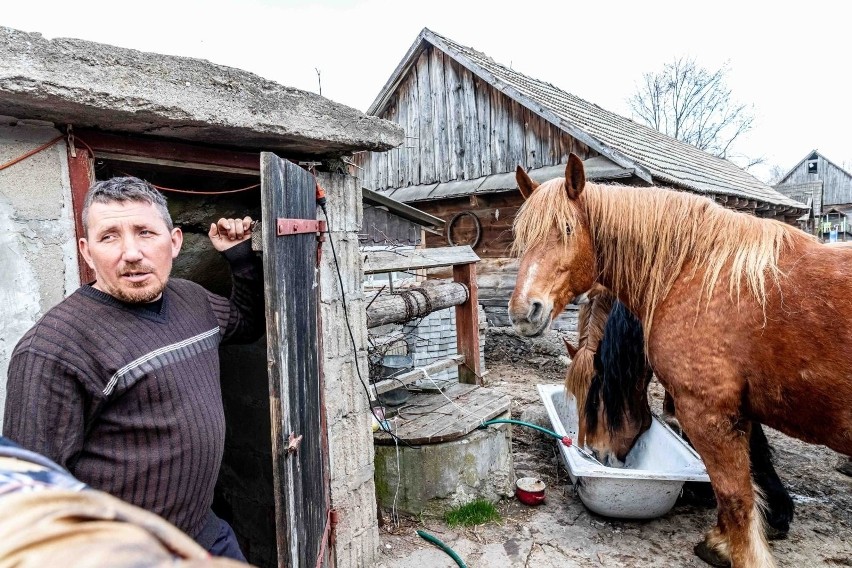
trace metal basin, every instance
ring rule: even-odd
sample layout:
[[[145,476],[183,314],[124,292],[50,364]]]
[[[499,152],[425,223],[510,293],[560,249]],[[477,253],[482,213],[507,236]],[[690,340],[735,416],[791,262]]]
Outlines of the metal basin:
[[[579,497],[586,507],[596,513],[609,517],[631,519],[646,519],[658,517],[668,512],[676,502],[685,481],[710,481],[701,458],[684,440],[654,415],[651,427],[638,440],[626,458],[624,468],[607,467],[583,455],[575,446],[567,447],[558,442],[560,456]],[[563,385],[538,385],[538,390],[548,414],[553,429],[556,433],[576,438],[578,430],[578,414],[574,397],[566,392]]]

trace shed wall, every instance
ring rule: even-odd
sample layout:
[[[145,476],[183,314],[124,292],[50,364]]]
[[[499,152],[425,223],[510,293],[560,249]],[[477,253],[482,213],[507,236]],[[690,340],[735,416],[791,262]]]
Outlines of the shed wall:
[[[72,214],[71,195],[64,140],[0,172],[0,292],[0,429],[6,397],[6,380],[9,358],[20,337],[48,310],[79,286],[76,250],[76,239]],[[49,123],[20,121],[4,116],[0,130],[0,164],[8,162],[49,141],[61,133]]]

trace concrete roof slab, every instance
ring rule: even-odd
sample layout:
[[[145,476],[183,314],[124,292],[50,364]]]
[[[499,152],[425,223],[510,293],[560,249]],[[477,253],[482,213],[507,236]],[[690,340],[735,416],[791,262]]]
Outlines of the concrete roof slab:
[[[391,122],[364,114],[357,110],[310,92],[284,86],[243,70],[214,64],[204,60],[143,52],[75,39],[46,39],[39,34],[0,27],[0,113],[23,119],[35,119],[125,133],[142,134],[186,141],[287,152],[292,155],[335,157],[361,150],[382,151],[401,145],[404,140],[403,130]]]

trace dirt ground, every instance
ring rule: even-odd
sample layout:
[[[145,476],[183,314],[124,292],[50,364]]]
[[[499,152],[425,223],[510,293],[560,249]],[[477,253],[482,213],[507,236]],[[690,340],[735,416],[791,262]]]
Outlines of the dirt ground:
[[[513,430],[513,455],[516,477],[535,476],[547,483],[547,502],[537,507],[529,507],[511,498],[498,503],[502,521],[468,529],[448,527],[441,519],[403,517],[395,524],[386,510],[381,531],[381,568],[427,568],[454,567],[458,564],[447,554],[418,536],[415,530],[427,531],[451,547],[470,568],[529,567],[541,568],[598,566],[613,567],[708,566],[692,554],[692,547],[715,522],[715,508],[682,497],[670,512],[658,519],[643,521],[612,520],[589,512],[575,494],[558,456],[555,441],[533,430],[516,426]],[[779,567],[813,567],[852,566],[852,479],[834,470],[840,456],[825,447],[806,444],[767,428],[766,432],[775,453],[776,470],[793,497],[797,510],[787,539],[770,543]],[[507,392],[513,397],[512,418],[531,420],[545,412],[535,385],[561,383],[565,368],[558,355],[565,352],[556,333],[530,343],[518,340],[510,330],[490,330],[486,342],[486,385]],[[659,410],[663,394],[659,385],[654,385],[652,406]]]

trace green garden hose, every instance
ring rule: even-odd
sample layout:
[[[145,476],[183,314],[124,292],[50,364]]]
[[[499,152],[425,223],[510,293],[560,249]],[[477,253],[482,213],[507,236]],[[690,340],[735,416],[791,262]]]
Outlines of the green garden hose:
[[[572,441],[570,437],[560,435],[553,431],[531,423],[512,419],[494,419],[481,423],[480,429],[493,424],[505,423],[514,424],[532,428],[552,437],[562,442],[566,446],[570,447],[572,445]]]
[[[464,562],[453,549],[448,546],[439,539],[432,535],[422,530],[418,530],[416,531],[419,536],[440,548],[450,556],[451,556],[460,568],[468,568]]]

